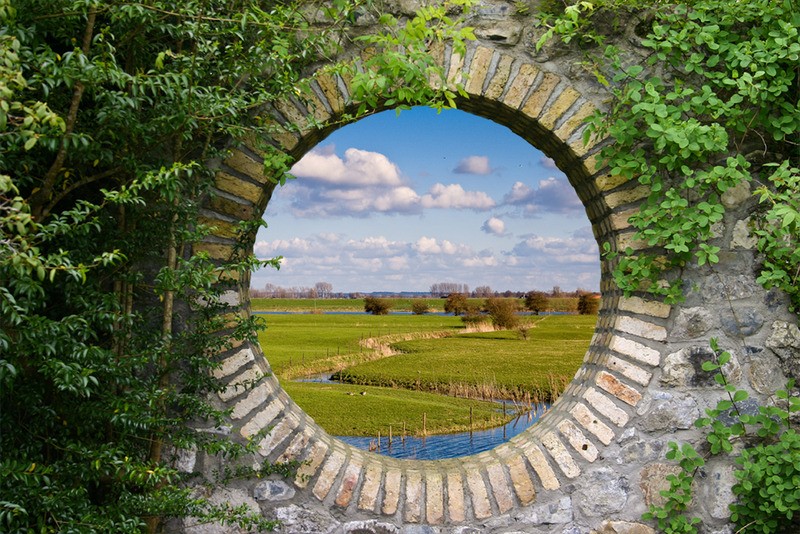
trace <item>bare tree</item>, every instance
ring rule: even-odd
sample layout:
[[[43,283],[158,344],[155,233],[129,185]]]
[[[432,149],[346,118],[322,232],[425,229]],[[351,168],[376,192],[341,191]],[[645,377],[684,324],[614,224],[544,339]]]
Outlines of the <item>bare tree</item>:
[[[330,298],[332,291],[332,285],[327,282],[318,282],[315,284],[315,288],[318,298]]]

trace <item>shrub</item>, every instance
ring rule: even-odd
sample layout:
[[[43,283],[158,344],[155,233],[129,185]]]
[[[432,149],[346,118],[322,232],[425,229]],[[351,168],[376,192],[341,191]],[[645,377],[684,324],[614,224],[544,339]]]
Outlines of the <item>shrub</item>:
[[[431,310],[426,300],[415,300],[412,304],[411,310],[413,314],[418,315],[422,315],[427,313]]]
[[[364,300],[365,304],[364,308],[366,312],[370,313],[374,315],[387,315],[393,304],[388,300],[375,297],[366,297]]]
[[[529,310],[537,315],[548,307],[549,301],[544,292],[538,291],[530,291],[525,296],[524,305],[525,309]]]
[[[492,322],[497,329],[511,329],[516,328],[520,321],[517,312],[519,308],[519,304],[516,299],[496,298],[488,298],[485,303],[485,308],[491,318]]]
[[[579,296],[577,307],[578,313],[581,315],[592,315],[598,313],[599,303],[600,303],[599,298],[592,294],[585,293]]]
[[[446,299],[444,309],[446,313],[452,313],[455,315],[461,315],[467,310],[468,306],[467,299],[465,295],[461,293],[450,293]]]

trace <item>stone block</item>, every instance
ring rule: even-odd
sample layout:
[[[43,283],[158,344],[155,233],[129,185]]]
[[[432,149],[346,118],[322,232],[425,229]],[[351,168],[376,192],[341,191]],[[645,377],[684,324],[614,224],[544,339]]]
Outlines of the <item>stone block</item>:
[[[504,470],[502,465],[497,463],[493,463],[486,467],[489,481],[495,501],[501,514],[506,512],[512,508],[514,503],[512,491],[505,476]]]
[[[581,488],[576,492],[575,501],[579,509],[585,516],[607,518],[623,510],[627,502],[630,490],[627,480],[613,469],[608,467],[602,467],[590,473],[581,480]]]
[[[633,296],[631,297],[620,297],[618,307],[620,311],[624,311],[661,318],[668,318],[672,308],[670,305],[660,302],[652,300],[646,300],[640,297]]]
[[[325,499],[330,491],[345,462],[346,457],[343,451],[336,449],[331,454],[325,462],[320,473],[316,483],[312,491],[315,497],[321,501]]]
[[[643,386],[648,386],[653,374],[635,365],[614,356],[609,356],[606,361],[606,366],[611,370],[619,373],[631,380]]]
[[[447,510],[448,516],[451,522],[462,522],[466,520],[465,505],[465,499],[462,476],[460,472],[451,470],[447,472]]]
[[[376,462],[370,462],[367,466],[358,501],[358,508],[362,510],[373,511],[377,504],[377,500],[381,485],[383,472],[382,465]]]
[[[427,524],[436,525],[442,524],[444,520],[444,495],[443,478],[441,473],[430,471],[425,473],[426,510],[425,517]]]
[[[525,462],[522,456],[517,455],[510,459],[507,465],[513,486],[518,499],[523,506],[530,504],[536,499],[536,492],[531,478],[526,467]]]
[[[299,488],[305,488],[310,480],[316,473],[325,458],[328,451],[328,446],[323,442],[318,440],[313,443],[309,452],[305,460],[298,469],[293,483]]]
[[[473,467],[466,470],[466,479],[470,497],[472,502],[473,512],[476,519],[485,519],[492,515],[491,505],[488,496],[487,488],[479,471]]]
[[[404,512],[403,517],[405,521],[413,523],[419,523],[423,518],[422,514],[423,510],[422,506],[424,489],[422,482],[422,474],[418,471],[413,470],[406,472],[405,483],[405,493]]]
[[[609,343],[609,348],[614,351],[622,355],[627,356],[645,364],[653,366],[658,366],[660,362],[660,355],[659,351],[650,348],[638,342],[619,336],[613,335]]]
[[[272,391],[271,384],[265,381],[261,383],[250,391],[245,397],[234,405],[231,415],[231,419],[236,420],[242,419],[251,413],[255,409],[264,403]]]
[[[394,515],[397,511],[399,502],[402,474],[400,470],[395,468],[390,468],[386,473],[383,490],[384,490],[384,496],[381,511],[384,515]]]
[[[620,331],[640,337],[656,341],[665,341],[667,336],[666,329],[662,326],[632,317],[623,315],[617,317],[615,324],[615,328]]]
[[[590,387],[584,393],[583,397],[592,407],[619,427],[623,427],[628,422],[629,418],[628,414],[622,409],[615,405],[613,401],[605,395],[598,391],[594,388]]]
[[[494,100],[500,97],[504,90],[510,75],[513,62],[513,57],[506,54],[502,54],[495,69],[494,73],[486,90],[485,95],[489,99]]]
[[[581,471],[579,467],[563,444],[553,432],[547,432],[541,442],[548,451],[558,467],[567,478],[575,478],[580,475]]]
[[[597,449],[591,441],[587,439],[581,430],[569,420],[565,419],[559,423],[558,428],[561,433],[575,450],[585,459],[590,462],[594,462],[597,458],[599,453]]]
[[[669,475],[677,475],[681,470],[680,466],[672,464],[658,463],[652,463],[644,466],[640,472],[640,488],[644,496],[644,501],[646,506],[663,506],[667,499],[661,495],[661,492],[669,490],[670,484],[666,477]]]
[[[700,415],[696,400],[688,395],[681,395],[664,392],[653,392],[651,400],[642,419],[642,428],[647,431],[652,432],[666,431],[673,432],[679,429],[688,429],[693,427],[693,423]]]
[[[570,87],[566,87],[544,111],[539,120],[540,124],[547,129],[551,130],[568,110],[578,99],[581,95],[577,91]]]
[[[345,467],[343,477],[339,486],[334,503],[341,508],[345,508],[350,504],[361,474],[362,468],[361,462],[357,461],[352,457]]]
[[[215,178],[215,187],[221,191],[228,193],[234,196],[256,205],[260,204],[261,197],[264,193],[263,187],[222,171],[216,173]]]
[[[212,371],[213,376],[218,379],[221,379],[232,375],[250,362],[254,360],[254,355],[251,349],[247,347],[236,352],[222,361],[220,366]]]
[[[623,383],[618,379],[609,373],[603,371],[597,374],[595,382],[600,388],[626,403],[632,406],[636,406],[642,398],[641,393],[635,389]]]
[[[290,486],[283,480],[265,480],[258,483],[254,489],[254,499],[257,501],[272,501],[270,502],[289,500],[295,496],[295,489]]]
[[[478,46],[475,51],[469,69],[470,76],[465,86],[466,91],[472,95],[480,95],[494,55],[493,50],[483,46]]]
[[[504,104],[513,109],[518,109],[523,99],[531,87],[539,71],[536,67],[529,63],[521,64],[519,71],[514,77],[507,91],[502,100]]]
[[[587,102],[583,104],[560,125],[554,132],[557,137],[565,141],[576,131],[585,124],[585,120],[595,112],[596,108],[592,103]]]
[[[544,108],[545,104],[561,81],[561,78],[553,73],[546,72],[542,74],[542,79],[525,102],[520,111],[527,116],[534,119],[538,118]]]
[[[582,403],[577,403],[570,411],[570,413],[580,425],[598,438],[603,444],[607,445],[611,443],[615,435],[613,430],[600,420]]]
[[[286,406],[277,399],[273,399],[266,407],[254,416],[241,428],[240,433],[241,436],[247,438],[257,433],[268,426],[283,410]]]

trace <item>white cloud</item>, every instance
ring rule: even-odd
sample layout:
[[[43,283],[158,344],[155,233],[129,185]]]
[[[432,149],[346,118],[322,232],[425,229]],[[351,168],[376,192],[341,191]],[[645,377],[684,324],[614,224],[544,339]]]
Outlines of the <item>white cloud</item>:
[[[488,175],[494,172],[489,163],[489,158],[486,156],[470,156],[461,160],[453,170],[454,173],[461,174]]]
[[[421,205],[425,208],[458,209],[489,210],[495,206],[495,201],[484,192],[480,191],[465,191],[460,184],[455,184],[445,185],[437,182],[421,199]]]
[[[558,168],[555,163],[555,162],[552,158],[546,157],[542,157],[544,158],[540,159],[539,164],[543,167],[552,170],[558,170]]]
[[[438,254],[453,255],[459,253],[471,253],[470,247],[463,245],[458,245],[446,240],[442,240],[440,241],[435,238],[424,236],[419,238],[413,246],[414,250],[420,254]]]
[[[327,150],[323,151],[312,150],[292,167],[291,172],[299,178],[334,185],[354,187],[359,186],[378,186],[385,187],[403,185],[400,169],[383,154],[352,148],[345,150],[344,159]]]
[[[505,235],[505,225],[504,221],[496,217],[492,217],[485,221],[481,228],[485,233],[494,235],[501,236]]]

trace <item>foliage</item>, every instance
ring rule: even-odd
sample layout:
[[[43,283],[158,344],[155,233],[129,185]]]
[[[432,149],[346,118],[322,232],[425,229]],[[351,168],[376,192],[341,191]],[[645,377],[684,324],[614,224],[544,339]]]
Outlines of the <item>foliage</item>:
[[[710,428],[706,437],[709,447],[709,454],[734,453],[733,442],[751,435],[758,439],[755,445],[745,446],[736,460],[739,467],[734,474],[738,482],[732,488],[738,500],[731,505],[731,521],[741,528],[737,532],[758,532],[762,533],[789,532],[797,528],[800,511],[800,490],[797,485],[800,478],[800,437],[791,425],[791,417],[800,411],[800,397],[788,395],[795,384],[791,380],[786,389],[775,393],[776,405],[760,406],[758,415],[752,415],[739,411],[740,403],[748,399],[748,393],[728,383],[724,370],[731,358],[730,352],[719,350],[716,339],[711,339],[711,346],[716,360],[704,362],[703,369],[708,372],[716,372],[715,381],[724,388],[727,398],[718,402],[715,408],[706,410],[706,417],[699,418],[694,424],[700,428]],[[692,482],[699,469],[705,465],[705,459],[689,444],[679,445],[671,441],[667,458],[678,462],[681,469],[677,474],[669,475],[670,488],[661,494],[667,499],[663,506],[652,505],[643,518],[656,521],[660,529],[667,533],[696,533],[700,518],[688,518],[684,515],[692,501]],[[733,417],[735,422],[727,425],[721,416]]]
[[[374,297],[366,297],[364,300],[364,311],[376,315],[384,315],[388,314],[392,304],[390,300]]]
[[[258,227],[253,223],[231,224],[238,255],[225,263],[191,249],[211,231],[198,206],[213,192],[214,161],[226,159],[230,146],[245,138],[266,140],[274,129],[262,110],[275,100],[302,95],[301,70],[336,53],[354,19],[375,7],[368,0],[230,2],[226,0],[119,2],[115,0],[0,0],[0,353],[0,530],[7,532],[133,532],[158,530],[164,518],[189,516],[255,530],[272,528],[275,524],[228,506],[215,506],[182,487],[186,477],[173,468],[174,453],[183,448],[224,455],[233,463],[250,453],[248,446],[194,428],[219,425],[227,415],[204,400],[222,387],[213,377],[214,355],[256,335],[258,320],[243,318],[220,297],[254,268],[278,263],[257,261],[245,247]],[[386,28],[369,43],[403,42],[409,55],[375,53],[371,66],[377,74],[405,81],[379,93],[400,103],[447,105],[453,94],[422,83],[420,72],[436,73],[426,47],[451,34],[450,21],[431,11],[405,25]],[[262,143],[266,173],[283,182],[292,158]],[[359,79],[353,82],[354,92],[370,103],[379,89]]]
[[[418,315],[422,315],[430,312],[430,307],[426,300],[420,299],[416,299],[412,304],[411,310],[413,314]]]
[[[579,314],[584,315],[595,315],[597,314],[600,302],[599,303],[599,298],[591,294],[581,294],[578,299],[577,310]]]
[[[537,315],[541,312],[546,310],[549,304],[549,300],[544,292],[538,291],[531,291],[525,294],[524,305],[525,309],[530,311]]]
[[[681,276],[663,281],[664,272],[679,272],[689,264],[712,265],[719,261],[719,247],[714,244],[714,225],[722,220],[726,209],[721,197],[730,189],[759,181],[767,191],[781,191],[771,198],[770,210],[757,216],[756,227],[763,229],[776,219],[786,223],[779,235],[760,234],[759,250],[765,255],[762,282],[788,290],[796,305],[796,277],[800,264],[788,248],[798,241],[797,227],[792,224],[796,210],[798,164],[797,135],[800,128],[800,107],[798,103],[798,75],[800,71],[800,11],[793,0],[753,0],[733,3],[722,0],[701,0],[685,4],[654,1],[637,6],[651,11],[642,45],[649,53],[644,64],[637,64],[610,45],[603,56],[589,58],[601,81],[610,85],[614,98],[610,112],[596,113],[585,133],[586,139],[593,135],[615,139],[601,153],[613,173],[647,186],[652,191],[639,212],[629,219],[647,250],[603,248],[608,257],[616,260],[614,279],[626,294],[644,290],[673,302],[683,298]],[[629,1],[599,0],[571,4],[550,26],[544,39],[557,34],[565,41],[586,34],[595,13],[602,10],[626,12],[634,6]]]
[[[519,302],[515,299],[493,297],[485,300],[484,307],[490,317],[495,328],[500,329],[512,329],[517,327],[520,321],[517,311],[519,310]]]
[[[461,315],[467,310],[468,304],[466,295],[462,293],[450,293],[445,300],[444,309],[445,313],[452,313],[455,315]]]

